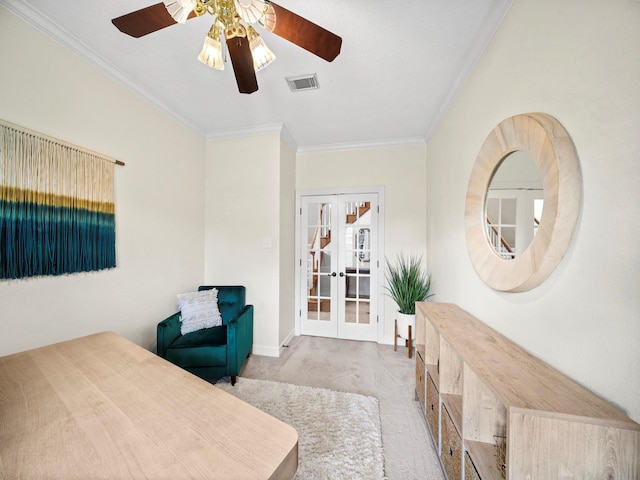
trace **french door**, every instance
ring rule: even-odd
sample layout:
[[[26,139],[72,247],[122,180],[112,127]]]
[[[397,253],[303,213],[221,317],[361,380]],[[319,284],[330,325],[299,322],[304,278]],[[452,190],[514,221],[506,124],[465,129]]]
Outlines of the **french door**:
[[[300,334],[359,340],[376,341],[378,328],[377,321],[378,295],[378,195],[374,193],[302,196],[300,200],[299,244],[300,260],[299,297]]]

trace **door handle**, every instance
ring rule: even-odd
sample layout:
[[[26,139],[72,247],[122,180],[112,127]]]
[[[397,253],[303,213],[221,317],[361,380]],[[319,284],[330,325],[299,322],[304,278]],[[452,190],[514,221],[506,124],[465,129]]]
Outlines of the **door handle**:
[[[339,276],[342,277],[344,277],[346,275],[342,272],[340,272]]]
[[[336,277],[337,273],[336,275],[336,272],[331,272],[333,273],[327,273],[327,276]]]

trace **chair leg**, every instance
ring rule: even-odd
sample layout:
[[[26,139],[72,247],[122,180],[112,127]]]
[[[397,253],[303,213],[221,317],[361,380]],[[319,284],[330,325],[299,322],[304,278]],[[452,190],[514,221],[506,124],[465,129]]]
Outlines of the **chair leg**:
[[[236,382],[237,378],[237,376],[233,375],[231,377],[231,385],[234,386]]]

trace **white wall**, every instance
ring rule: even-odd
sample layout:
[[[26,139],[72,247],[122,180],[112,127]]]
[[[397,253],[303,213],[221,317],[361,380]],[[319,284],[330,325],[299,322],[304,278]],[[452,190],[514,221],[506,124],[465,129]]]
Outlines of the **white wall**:
[[[279,319],[279,334],[278,345],[287,344],[295,332],[295,229],[295,178],[296,154],[293,147],[282,137],[280,143],[280,203],[279,222],[280,228],[279,237],[280,255],[279,276],[280,280]]]
[[[107,271],[63,276],[0,281],[0,355],[11,353],[104,330],[112,330],[147,348],[155,346],[156,323],[175,311],[175,294],[198,284],[202,277],[204,140],[190,132],[0,6],[0,117],[8,121],[125,161],[126,167],[116,167],[116,204],[117,268]]]
[[[626,411],[635,421],[640,421],[640,199],[640,136],[637,129],[640,124],[640,2],[628,0],[516,0],[493,40],[428,144],[428,243],[437,301],[455,302],[580,383]],[[555,116],[571,134],[580,159],[583,177],[582,210],[574,240],[560,266],[542,286],[525,293],[512,294],[495,292],[484,285],[474,271],[466,249],[463,218],[465,194],[471,168],[482,142],[495,125],[513,114],[542,111]]]
[[[205,283],[216,285],[244,285],[247,289],[247,302],[254,305],[254,354],[278,356],[280,341],[280,252],[281,218],[280,200],[281,190],[280,131],[253,136],[208,140],[206,148],[205,265]],[[269,241],[271,246],[265,248],[264,241]]]
[[[392,261],[399,252],[421,254],[426,263],[426,149],[423,143],[406,145],[336,151],[302,152],[298,154],[296,169],[296,186],[297,190],[314,189],[336,189],[342,187],[362,187],[383,186],[385,199],[384,213],[385,231],[385,251],[381,253],[381,273],[378,278],[384,279],[384,254]],[[384,343],[393,343],[393,322],[397,308],[391,299],[385,296],[383,315],[381,319],[384,323]]]

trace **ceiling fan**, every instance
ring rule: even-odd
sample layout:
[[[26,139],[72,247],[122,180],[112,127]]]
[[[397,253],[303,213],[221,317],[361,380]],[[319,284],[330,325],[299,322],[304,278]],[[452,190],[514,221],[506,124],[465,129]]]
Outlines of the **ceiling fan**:
[[[302,17],[268,0],[164,0],[162,2],[113,19],[112,23],[122,32],[136,38],[140,37],[178,23],[184,23],[189,19],[209,13],[216,18],[206,38],[203,49],[198,57],[203,63],[221,70],[225,68],[222,58],[222,44],[226,43],[240,93],[250,94],[258,90],[256,72],[268,65],[275,57],[262,40],[253,26],[258,24],[267,30],[299,46],[329,62],[333,61],[340,53],[342,38]]]

